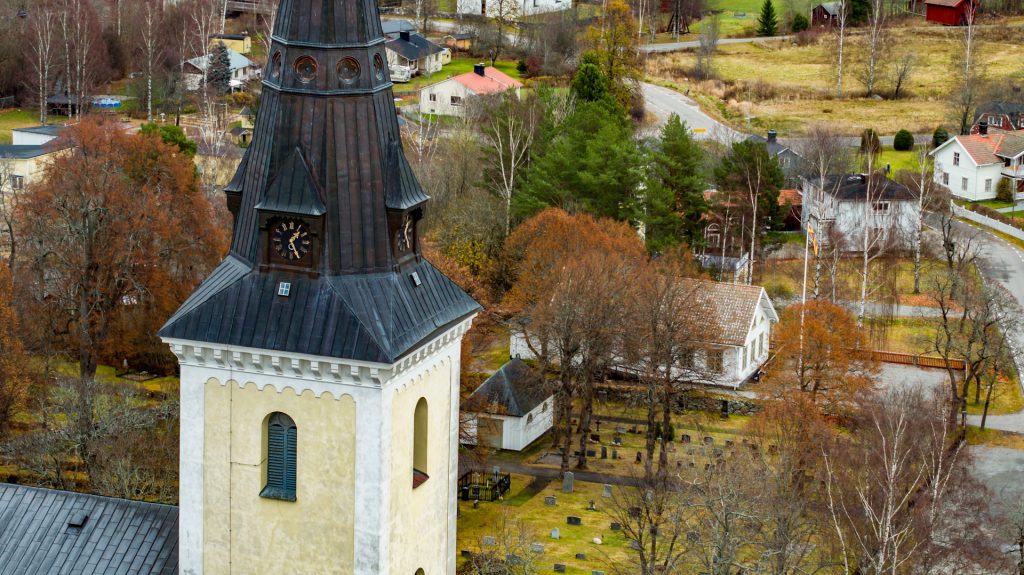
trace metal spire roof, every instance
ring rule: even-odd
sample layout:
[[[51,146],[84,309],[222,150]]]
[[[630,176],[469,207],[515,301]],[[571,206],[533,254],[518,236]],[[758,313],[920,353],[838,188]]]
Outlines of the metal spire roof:
[[[433,334],[479,310],[479,305],[420,256],[400,264],[395,256],[394,229],[395,215],[416,214],[429,198],[417,181],[402,149],[376,0],[281,0],[263,83],[263,94],[252,142],[226,192],[237,199],[237,211],[230,255],[161,329],[159,336],[387,363],[398,359]],[[261,213],[269,211],[324,219],[315,273],[296,273],[261,266],[269,239],[261,224]],[[289,297],[276,295],[281,281],[292,284]]]

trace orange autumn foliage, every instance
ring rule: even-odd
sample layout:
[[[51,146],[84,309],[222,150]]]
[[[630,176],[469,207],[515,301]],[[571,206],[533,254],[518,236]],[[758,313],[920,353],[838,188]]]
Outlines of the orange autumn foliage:
[[[27,375],[26,364],[27,359],[20,337],[20,323],[13,306],[12,297],[12,282],[10,270],[6,264],[0,263],[0,438],[4,435],[9,428],[13,418],[25,405],[28,398],[29,379]]]
[[[21,241],[18,264],[19,281],[31,286],[26,309],[37,319],[36,327],[47,332],[37,338],[79,360],[81,377],[91,377],[99,360],[119,364],[125,359],[142,367],[173,369],[174,361],[154,333],[225,254],[229,233],[223,217],[202,193],[192,159],[154,135],[129,134],[117,126],[89,119],[66,130],[61,139],[70,147],[46,166],[42,180],[33,187],[19,206],[16,223]]]

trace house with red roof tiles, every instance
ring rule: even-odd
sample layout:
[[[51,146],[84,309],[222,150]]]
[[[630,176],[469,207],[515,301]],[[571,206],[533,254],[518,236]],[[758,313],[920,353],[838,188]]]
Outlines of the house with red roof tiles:
[[[1017,195],[1024,193],[1024,133],[990,129],[986,122],[979,122],[978,132],[974,134],[957,136],[948,140],[930,153],[934,159],[934,181],[946,187],[957,197],[971,201],[994,199],[999,181],[1003,178],[1011,179]]]
[[[473,71],[452,77],[422,89],[420,96],[420,112],[424,114],[433,114],[449,116],[464,116],[466,106],[473,97],[499,94],[513,89],[518,98],[522,83],[493,67],[482,64],[476,64]]]

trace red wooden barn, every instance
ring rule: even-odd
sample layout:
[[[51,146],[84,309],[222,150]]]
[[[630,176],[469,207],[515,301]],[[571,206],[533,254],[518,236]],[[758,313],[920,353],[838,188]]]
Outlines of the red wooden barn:
[[[972,0],[925,0],[926,12],[926,17],[927,21],[940,23],[946,25],[957,26],[965,24],[969,21],[973,20],[975,7]]]

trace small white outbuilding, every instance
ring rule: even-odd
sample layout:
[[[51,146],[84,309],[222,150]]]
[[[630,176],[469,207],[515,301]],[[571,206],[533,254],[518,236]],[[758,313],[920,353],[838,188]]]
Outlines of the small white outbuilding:
[[[461,408],[467,427],[462,442],[471,445],[484,445],[500,449],[519,451],[525,448],[552,427],[553,395],[536,370],[517,358],[506,363],[493,375],[481,384],[463,403]]]

